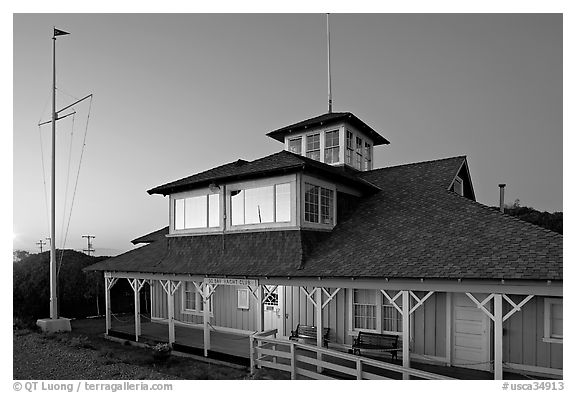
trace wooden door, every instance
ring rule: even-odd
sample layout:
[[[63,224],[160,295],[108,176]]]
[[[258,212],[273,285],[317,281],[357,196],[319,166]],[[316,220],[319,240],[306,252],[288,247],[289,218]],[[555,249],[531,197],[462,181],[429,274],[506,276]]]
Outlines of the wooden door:
[[[455,293],[453,297],[453,322],[452,329],[453,333],[452,364],[455,366],[490,371],[490,318],[480,309],[464,294],[457,294]]]
[[[275,290],[272,296],[268,298],[263,306],[264,308],[264,330],[274,329],[278,329],[278,335],[281,336],[283,335],[283,315],[282,304],[283,286],[278,286]]]

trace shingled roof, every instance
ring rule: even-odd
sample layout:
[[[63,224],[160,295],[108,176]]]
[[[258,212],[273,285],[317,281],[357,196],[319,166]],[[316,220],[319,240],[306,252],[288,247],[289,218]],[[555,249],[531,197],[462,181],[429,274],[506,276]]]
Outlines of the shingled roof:
[[[319,174],[323,176],[328,176],[332,179],[358,188],[365,191],[375,191],[379,189],[368,182],[356,176],[355,172],[350,171],[342,167],[336,167],[296,154],[286,151],[282,151],[253,161],[239,160],[178,180],[148,190],[148,194],[160,194],[167,195],[171,193],[207,186],[211,183],[225,182],[284,174],[300,171]]]
[[[285,135],[305,129],[310,127],[328,125],[344,121],[345,120],[363,132],[371,138],[375,146],[385,144],[389,144],[389,141],[353,114],[349,112],[331,112],[312,118],[269,132],[266,135],[283,143]]]
[[[451,278],[542,280],[562,280],[562,235],[519,220],[449,191],[448,187],[465,160],[465,156],[439,160],[405,165],[358,173],[358,177],[378,186],[382,191],[361,198],[353,214],[346,221],[340,222],[331,233],[317,233],[309,231],[286,231],[181,237],[165,237],[150,244],[94,265],[91,270],[105,270],[243,276],[406,278],[444,279]]]

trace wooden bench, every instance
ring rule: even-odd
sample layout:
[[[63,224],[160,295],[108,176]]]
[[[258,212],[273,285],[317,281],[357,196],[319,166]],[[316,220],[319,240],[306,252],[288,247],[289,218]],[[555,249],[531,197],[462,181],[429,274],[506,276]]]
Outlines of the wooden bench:
[[[289,338],[291,340],[303,339],[308,340],[317,340],[317,326],[310,326],[298,324],[296,330],[291,331],[291,334]],[[328,345],[330,328],[323,328],[323,336],[322,334],[323,342],[323,346],[327,347]]]
[[[355,338],[352,347],[353,354],[360,355],[360,349],[377,350],[391,353],[392,359],[397,358],[397,354],[400,349],[398,346],[398,336],[396,335],[375,333],[360,331],[357,338]]]

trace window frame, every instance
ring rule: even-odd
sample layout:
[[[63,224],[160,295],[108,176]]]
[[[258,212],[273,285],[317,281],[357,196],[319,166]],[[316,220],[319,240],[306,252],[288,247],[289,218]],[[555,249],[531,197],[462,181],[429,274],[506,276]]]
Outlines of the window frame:
[[[354,167],[354,144],[355,138],[354,140],[355,135],[354,134],[351,130],[347,129],[345,129],[345,152],[344,163],[349,165],[350,166]],[[348,138],[350,135],[350,139]]]
[[[223,215],[223,194],[222,189],[216,192],[211,192],[211,190],[207,188],[200,189],[170,194],[169,199],[169,235],[192,234],[216,232],[222,231],[224,222]],[[200,197],[205,195],[206,199],[206,227],[185,228],[177,229],[176,226],[177,219],[176,214],[177,212],[176,205],[178,201],[183,200],[184,210],[183,214],[184,226],[185,224],[185,207],[187,198],[193,198]],[[210,195],[218,195],[218,226],[210,226]]]
[[[193,281],[184,281],[181,290],[181,310],[182,314],[202,316],[204,312],[200,308],[202,301],[202,294],[197,290],[196,286]],[[186,308],[186,292],[190,292],[194,293],[194,309],[190,309]],[[209,303],[209,315],[213,318],[213,298],[216,292],[215,292],[210,296]],[[187,289],[190,284],[192,291]]]
[[[320,131],[316,131],[305,135],[305,142],[304,142],[306,147],[305,152],[305,157],[312,159],[319,162],[323,162],[322,159],[322,144],[321,137],[322,133]],[[308,139],[313,137],[317,137],[318,139],[317,144],[318,142],[318,148],[316,149],[309,149],[309,144]],[[312,153],[317,153],[318,155],[318,160],[308,155]],[[311,142],[314,144],[317,142]]]
[[[382,295],[379,291],[371,289],[355,288],[350,288],[350,327],[353,332],[365,331],[366,332],[375,332],[377,333],[381,331],[381,321],[380,323],[381,315],[381,299]],[[361,328],[356,327],[356,316],[355,312],[356,310],[355,305],[361,303],[355,303],[354,295],[356,290],[363,290],[373,292],[374,296],[374,304],[366,304],[370,306],[373,306],[374,310],[375,318],[375,329]]]
[[[353,167],[361,171],[363,170],[364,159],[363,155],[364,147],[364,138],[358,135],[355,135],[355,140],[354,138],[355,143],[353,144],[354,148],[354,162]]]
[[[301,214],[300,212],[301,226],[304,227],[319,229],[332,229],[337,223],[337,190],[335,185],[311,176],[303,175],[301,179],[300,196],[301,199],[300,204]],[[306,211],[306,204],[305,200],[306,186],[307,183],[319,187],[318,198],[318,218],[319,222],[314,222],[306,221],[305,217]],[[332,214],[333,222],[330,224],[321,223],[321,200],[322,196],[321,187],[332,191]]]
[[[365,170],[368,171],[372,169],[372,158],[373,154],[372,144],[370,143],[365,139],[364,140],[364,152]]]
[[[544,332],[542,340],[543,342],[552,343],[556,343],[563,344],[563,337],[553,337],[551,330],[551,306],[557,304],[561,305],[563,310],[563,298],[553,298],[546,297],[544,300]]]
[[[263,179],[253,180],[242,182],[231,183],[226,186],[225,202],[226,210],[226,219],[225,221],[226,231],[231,232],[245,231],[284,227],[296,227],[297,223],[297,200],[296,196],[297,192],[296,182],[297,176],[295,174]],[[273,216],[275,221],[277,213],[276,194],[276,185],[290,184],[290,221],[277,221],[249,224],[240,224],[232,225],[232,212],[231,193],[236,191],[264,187],[273,186]]]
[[[296,137],[290,138],[288,138],[288,151],[293,153],[294,154],[303,155],[304,152],[303,143],[304,138],[302,138],[306,135],[301,135]],[[297,140],[300,140],[300,152],[298,153],[291,151],[290,147],[290,143]]]
[[[332,129],[324,131],[324,153],[323,162],[330,165],[337,164],[341,163],[340,156],[340,128],[335,128],[337,129]],[[333,134],[331,133],[336,133],[337,137],[335,140],[336,144],[328,146],[328,134]],[[328,151],[332,151],[332,159],[334,156],[334,150],[336,153],[337,161],[327,162],[327,155]],[[334,141],[334,139],[331,140]]]
[[[458,195],[463,196],[464,194],[464,184],[463,179],[462,179],[458,176],[457,175],[454,179],[452,187],[453,191],[454,192]],[[458,183],[460,187],[460,189],[458,192],[456,189],[456,184]]]
[[[237,289],[237,308],[243,310],[249,310],[250,308],[250,292],[248,288],[241,288]],[[245,304],[241,304],[240,301],[240,294],[241,292],[245,293],[246,299],[246,300]]]

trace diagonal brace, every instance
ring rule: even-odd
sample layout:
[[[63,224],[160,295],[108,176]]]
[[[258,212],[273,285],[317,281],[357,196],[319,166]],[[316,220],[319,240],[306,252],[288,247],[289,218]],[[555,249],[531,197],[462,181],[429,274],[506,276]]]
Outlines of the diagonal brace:
[[[381,289],[380,291],[395,308],[400,314],[401,315],[403,315],[403,311],[401,307],[396,303],[396,299],[397,299],[402,296],[402,291],[398,291],[398,292],[395,296],[391,297],[386,291],[386,290]]]
[[[321,289],[327,297],[327,300],[322,304],[322,308],[325,308],[329,303],[337,294],[340,290],[342,288],[336,288],[334,292],[332,293],[330,293],[330,291],[322,287]]]
[[[426,300],[435,292],[433,291],[429,291],[421,300],[413,291],[409,291],[410,295],[415,299],[416,303],[411,309],[410,308],[409,314],[411,314],[418,308],[422,305],[423,305]]]
[[[317,304],[315,300],[314,299],[315,292],[321,288],[314,287],[309,293],[308,290],[304,287],[300,287],[300,290],[304,292],[304,293],[314,306],[317,307]]]
[[[521,311],[522,306],[523,306],[535,296],[533,295],[529,295],[524,298],[520,303],[516,304],[505,294],[502,294],[503,298],[513,307],[503,318],[503,321],[505,321],[510,317],[516,312]]]
[[[476,299],[471,293],[466,293],[466,294],[477,306],[479,308],[493,321],[495,321],[495,317],[485,306],[485,304],[491,300],[494,296],[494,294],[491,294],[487,297],[481,302]]]

